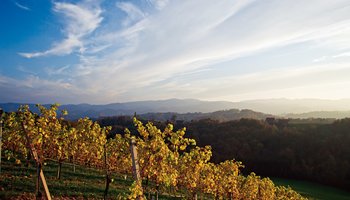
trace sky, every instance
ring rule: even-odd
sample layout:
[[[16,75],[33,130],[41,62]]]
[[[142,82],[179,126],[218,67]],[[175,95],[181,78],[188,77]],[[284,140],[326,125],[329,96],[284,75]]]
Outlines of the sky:
[[[342,99],[350,98],[350,0],[344,0],[224,0],[188,0],[184,1],[172,0],[83,0],[79,1],[67,0],[1,0],[0,11],[0,102],[37,103],[81,103],[102,104],[106,103],[177,98],[190,98],[208,100],[238,101],[256,99],[284,98],[297,99],[303,98]]]

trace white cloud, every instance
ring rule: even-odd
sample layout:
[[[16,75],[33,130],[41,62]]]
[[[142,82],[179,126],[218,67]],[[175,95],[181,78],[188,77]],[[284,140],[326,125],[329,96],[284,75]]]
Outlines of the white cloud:
[[[318,62],[333,61],[337,59],[350,57],[350,52],[346,51],[346,52],[339,53],[331,56],[322,56],[318,58],[313,59],[313,62]]]
[[[18,53],[22,56],[28,58],[38,57],[48,55],[65,55],[70,54],[75,51],[83,52],[85,48],[83,39],[97,29],[101,22],[103,18],[101,17],[102,9],[97,5],[92,4],[91,1],[84,1],[78,4],[75,4],[59,2],[55,2],[53,10],[57,13],[61,14],[64,18],[64,28],[63,33],[65,38],[62,41],[54,43],[52,48],[48,50],[40,52],[28,53]]]
[[[335,55],[331,56],[334,58],[346,57],[350,57],[350,52],[342,52],[342,53]]]
[[[132,23],[144,18],[145,16],[145,14],[137,7],[133,4],[128,2],[117,2],[116,5],[119,8],[124,11],[127,15],[126,19],[123,22],[124,26],[126,26]]]
[[[69,75],[67,71],[70,67],[70,65],[66,65],[66,66],[55,68],[57,67],[49,67],[45,68],[45,70],[48,75],[48,76],[61,75]]]
[[[146,1],[157,9],[160,10],[164,8],[169,2],[169,0],[146,0]]]
[[[182,87],[189,83],[185,80],[174,80],[161,87],[165,91],[172,91],[184,96],[192,98],[200,95],[203,99],[214,100],[224,100],[235,101],[251,99],[280,98],[326,98],[330,98],[334,99],[339,98],[349,98],[346,92],[350,83],[347,77],[350,75],[350,67],[345,63],[341,64],[325,64],[321,65],[317,64],[304,66],[294,66],[286,69],[272,70],[274,69],[259,72],[255,72],[239,75],[234,75],[223,77],[213,77],[202,80],[196,80],[191,82],[191,86],[178,91],[176,85]]]
[[[17,70],[26,74],[38,75],[37,74],[37,72],[29,69],[21,65],[17,67]]]
[[[67,21],[65,31],[68,36],[73,35],[80,38],[94,31],[98,27],[101,22],[103,18],[101,16],[102,10],[98,5],[94,5],[90,4],[90,0],[79,4],[62,3],[56,2],[54,5],[54,11],[62,14],[65,16]]]
[[[78,48],[82,49],[83,48],[83,44],[76,36],[72,35],[58,43],[55,43],[52,48],[48,50],[43,52],[27,53],[19,53],[19,55],[20,55],[27,58],[31,58],[43,56],[48,55],[64,55],[72,53],[72,52]]]
[[[84,98],[88,96],[90,102],[97,103],[174,97],[185,98],[223,99],[232,100],[257,97],[261,98],[266,90],[268,95],[275,91],[274,97],[282,97],[288,93],[276,91],[284,90],[296,91],[290,88],[302,88],[308,92],[320,82],[330,85],[336,82],[339,86],[350,72],[344,63],[332,63],[328,65],[321,65],[332,54],[334,58],[348,56],[350,25],[350,7],[348,1],[342,0],[278,1],[214,1],[210,0],[194,1],[165,1],[148,0],[149,4],[160,10],[152,11],[128,2],[117,3],[115,7],[101,8],[97,6],[86,7],[81,4],[55,3],[56,12],[62,13],[66,17],[65,40],[56,44],[49,51],[21,54],[27,57],[36,57],[44,55],[58,55],[67,54],[81,50],[80,63],[71,67],[72,72],[68,77],[72,88],[79,88],[79,92]],[[268,59],[277,59],[283,50],[291,48],[290,53],[282,58],[287,58],[279,68],[267,67],[269,71],[262,68],[263,63],[255,62],[255,57],[265,53]],[[102,12],[120,12],[126,14],[124,19],[117,19],[102,23]],[[254,66],[255,72],[242,72],[238,59],[249,58],[247,66]],[[288,67],[289,63],[300,59],[300,63],[293,68]],[[300,57],[307,57],[308,62],[316,62],[312,66]],[[326,55],[318,51],[323,48],[329,51]],[[276,55],[266,53],[273,50]],[[116,22],[123,23],[116,28]],[[317,90],[319,95],[323,95],[322,91]],[[317,98],[316,91],[313,95]],[[295,86],[295,81],[299,81]]]
[[[213,64],[238,57],[257,53],[263,49],[274,48],[291,44],[322,39],[336,36],[335,27],[344,28],[346,24],[334,25],[335,21],[323,20],[332,17],[336,19],[343,17],[344,13],[337,14],[335,10],[324,16],[320,13],[334,8],[334,4],[323,2],[323,7],[312,9],[312,2],[291,6],[294,2],[267,4],[253,2],[239,3],[227,1],[212,3],[208,1],[200,3],[187,1],[179,3],[174,3],[155,15],[151,15],[144,19],[142,28],[127,33],[124,40],[120,36],[116,42],[128,44],[124,49],[132,49],[122,56],[116,56],[121,49],[101,57],[106,63],[112,63],[107,67],[96,67],[94,74],[96,80],[99,73],[104,75],[103,70],[116,71],[115,75],[121,79],[119,86],[128,84],[130,88],[147,86],[169,78],[178,73],[203,67],[208,64]],[[130,76],[138,77],[137,84],[123,79]],[[295,12],[301,9],[305,10],[297,16],[293,16]],[[136,26],[132,26],[120,32],[129,31]],[[129,43],[128,36],[131,36],[133,43]],[[262,16],[256,17],[257,9]],[[119,58],[125,62],[116,62]],[[316,15],[315,19],[310,17]]]
[[[321,57],[313,59],[312,61],[316,63],[318,62],[322,62],[328,60],[329,58],[329,56],[321,56]]]
[[[17,2],[14,2],[16,6],[20,8],[21,9],[28,11],[32,10],[28,7],[21,4]]]
[[[1,97],[1,102],[8,102],[31,103],[44,103],[65,102],[67,101],[77,103],[81,102],[80,100],[76,101],[77,100],[75,95],[84,96],[80,91],[68,82],[61,80],[54,80],[42,79],[34,75],[30,75],[20,80],[0,75],[0,90],[2,91],[0,95]]]

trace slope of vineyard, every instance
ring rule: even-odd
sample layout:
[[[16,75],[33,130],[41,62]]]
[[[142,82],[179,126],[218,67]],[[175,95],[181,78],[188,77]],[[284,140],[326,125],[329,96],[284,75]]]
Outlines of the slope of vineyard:
[[[131,184],[127,192],[118,194],[117,199],[150,199],[150,194],[154,194],[157,200],[160,194],[170,191],[175,196],[181,193],[185,199],[195,199],[204,195],[210,198],[223,199],[303,199],[303,197],[289,188],[277,186],[268,178],[261,178],[254,173],[244,177],[239,171],[244,167],[241,162],[229,160],[216,164],[209,162],[212,155],[211,146],[202,147],[196,146],[196,141],[185,137],[185,128],[175,131],[172,124],[168,124],[163,131],[159,129],[150,122],[144,124],[134,117],[134,122],[137,132],[130,132],[127,128],[123,135],[118,134],[114,137],[109,136],[110,127],[103,127],[87,118],[80,119],[76,122],[65,121],[66,110],[57,115],[58,105],[54,104],[49,109],[38,104],[39,114],[31,112],[28,106],[21,106],[17,112],[6,113],[4,117],[4,130],[3,141],[6,158],[15,160],[16,165],[29,165],[34,159],[38,173],[38,178],[48,159],[57,160],[57,180],[63,180],[62,163],[67,162],[71,163],[73,169],[71,173],[76,173],[76,165],[78,164],[103,171],[105,181],[104,198],[107,198],[112,180],[112,174],[130,174],[132,170],[131,155],[129,148],[131,139],[135,140],[139,157],[138,156],[139,169],[143,182],[135,182]],[[41,194],[38,183],[35,189],[37,196]],[[56,190],[53,185],[50,190]],[[48,179],[48,186],[52,180]],[[67,186],[67,190],[72,189]]]
[[[102,199],[104,194],[105,180],[105,176],[104,171],[79,165],[76,166],[76,171],[74,172],[73,165],[69,163],[63,163],[62,168],[62,175],[61,180],[56,179],[58,163],[56,161],[46,160],[44,167],[44,173],[53,199],[70,198],[79,197],[82,199],[86,198],[93,199]],[[35,199],[35,189],[36,169],[35,161],[30,163],[32,164],[28,167],[22,164],[16,164],[13,158],[9,160],[5,159],[2,164],[2,170],[0,178],[0,199],[21,199],[25,197],[29,197],[29,199]],[[126,176],[114,173],[111,176],[113,183],[111,184],[108,196],[110,198],[116,199],[119,194],[126,193],[133,181],[131,176]]]

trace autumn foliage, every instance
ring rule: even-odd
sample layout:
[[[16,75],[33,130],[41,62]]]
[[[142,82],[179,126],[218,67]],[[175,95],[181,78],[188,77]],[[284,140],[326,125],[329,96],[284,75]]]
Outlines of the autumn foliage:
[[[142,196],[142,191],[156,194],[171,190],[173,194],[167,193],[167,195],[179,195],[188,199],[197,199],[199,195],[217,199],[303,199],[303,197],[289,188],[276,186],[269,178],[262,178],[253,173],[247,176],[243,176],[240,171],[244,167],[242,163],[234,160],[229,160],[216,164],[210,162],[212,151],[210,146],[200,147],[196,145],[196,141],[185,137],[186,129],[174,130],[173,125],[169,123],[164,130],[160,130],[150,122],[144,124],[134,117],[134,122],[137,132],[133,133],[128,130],[123,134],[117,134],[113,137],[109,136],[110,127],[101,127],[98,123],[86,118],[73,122],[65,121],[64,116],[68,113],[64,111],[58,115],[58,105],[54,104],[49,109],[38,104],[39,114],[31,112],[28,106],[21,106],[17,112],[6,113],[4,117],[4,133],[3,140],[6,158],[15,158],[18,163],[25,158],[30,159],[30,147],[34,148],[38,154],[39,162],[44,163],[46,159],[53,159],[60,163],[67,162],[102,169],[106,171],[107,182],[110,173],[131,174],[132,167],[129,144],[131,137],[136,137],[136,142],[141,175],[144,189],[138,188],[139,184],[133,184],[130,188],[129,194],[118,198],[131,199]],[[58,176],[61,170],[58,169]],[[108,192],[108,182],[106,190]]]

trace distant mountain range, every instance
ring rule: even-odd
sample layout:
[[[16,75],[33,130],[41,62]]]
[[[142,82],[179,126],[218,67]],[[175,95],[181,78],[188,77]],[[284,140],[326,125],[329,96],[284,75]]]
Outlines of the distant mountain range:
[[[173,121],[188,121],[195,120],[208,119],[217,120],[222,122],[225,121],[238,120],[242,118],[258,119],[259,120],[265,119],[268,117],[273,117],[273,115],[271,115],[246,109],[241,110],[237,109],[229,109],[231,110],[226,110],[204,113],[200,112],[190,113],[175,113],[171,112],[165,113],[149,113],[138,115],[143,119],[147,120],[166,121],[168,120]]]
[[[87,116],[91,118],[96,118],[104,116],[131,115],[135,113],[140,114],[162,112],[190,113],[199,112],[212,112],[220,110],[225,110],[229,109],[234,108],[233,102],[217,101],[203,101],[191,99],[179,100],[181,99],[169,99],[167,100],[143,101],[120,103],[115,103],[103,105],[80,104],[72,105],[74,104],[61,105],[60,109],[68,110],[69,116],[72,119],[74,119]],[[17,103],[1,103],[0,106],[2,108],[6,111],[16,111],[21,104]],[[37,112],[35,104],[28,104],[33,111]],[[48,104],[43,106],[49,106]]]
[[[313,111],[315,112],[311,112],[296,114],[292,114],[294,113],[282,115],[283,117],[288,118],[333,118],[337,119],[346,118],[350,118],[350,111]]]
[[[239,102],[217,101],[204,101],[192,99],[170,99],[166,100],[142,101],[119,103],[115,103],[103,105],[79,104],[74,105],[72,104],[63,105],[59,108],[68,110],[70,119],[75,119],[83,117],[97,118],[106,116],[133,115],[134,113],[156,119],[159,118],[166,118],[175,115],[178,120],[184,120],[187,118],[208,118],[210,116],[219,120],[223,115],[230,119],[245,118],[256,118],[258,119],[274,115],[289,118],[341,118],[350,117],[350,99],[338,100],[301,99],[293,100],[283,99],[252,100]],[[21,104],[17,103],[0,103],[0,107],[7,111],[16,111]],[[34,104],[28,104],[33,111],[38,112]]]

